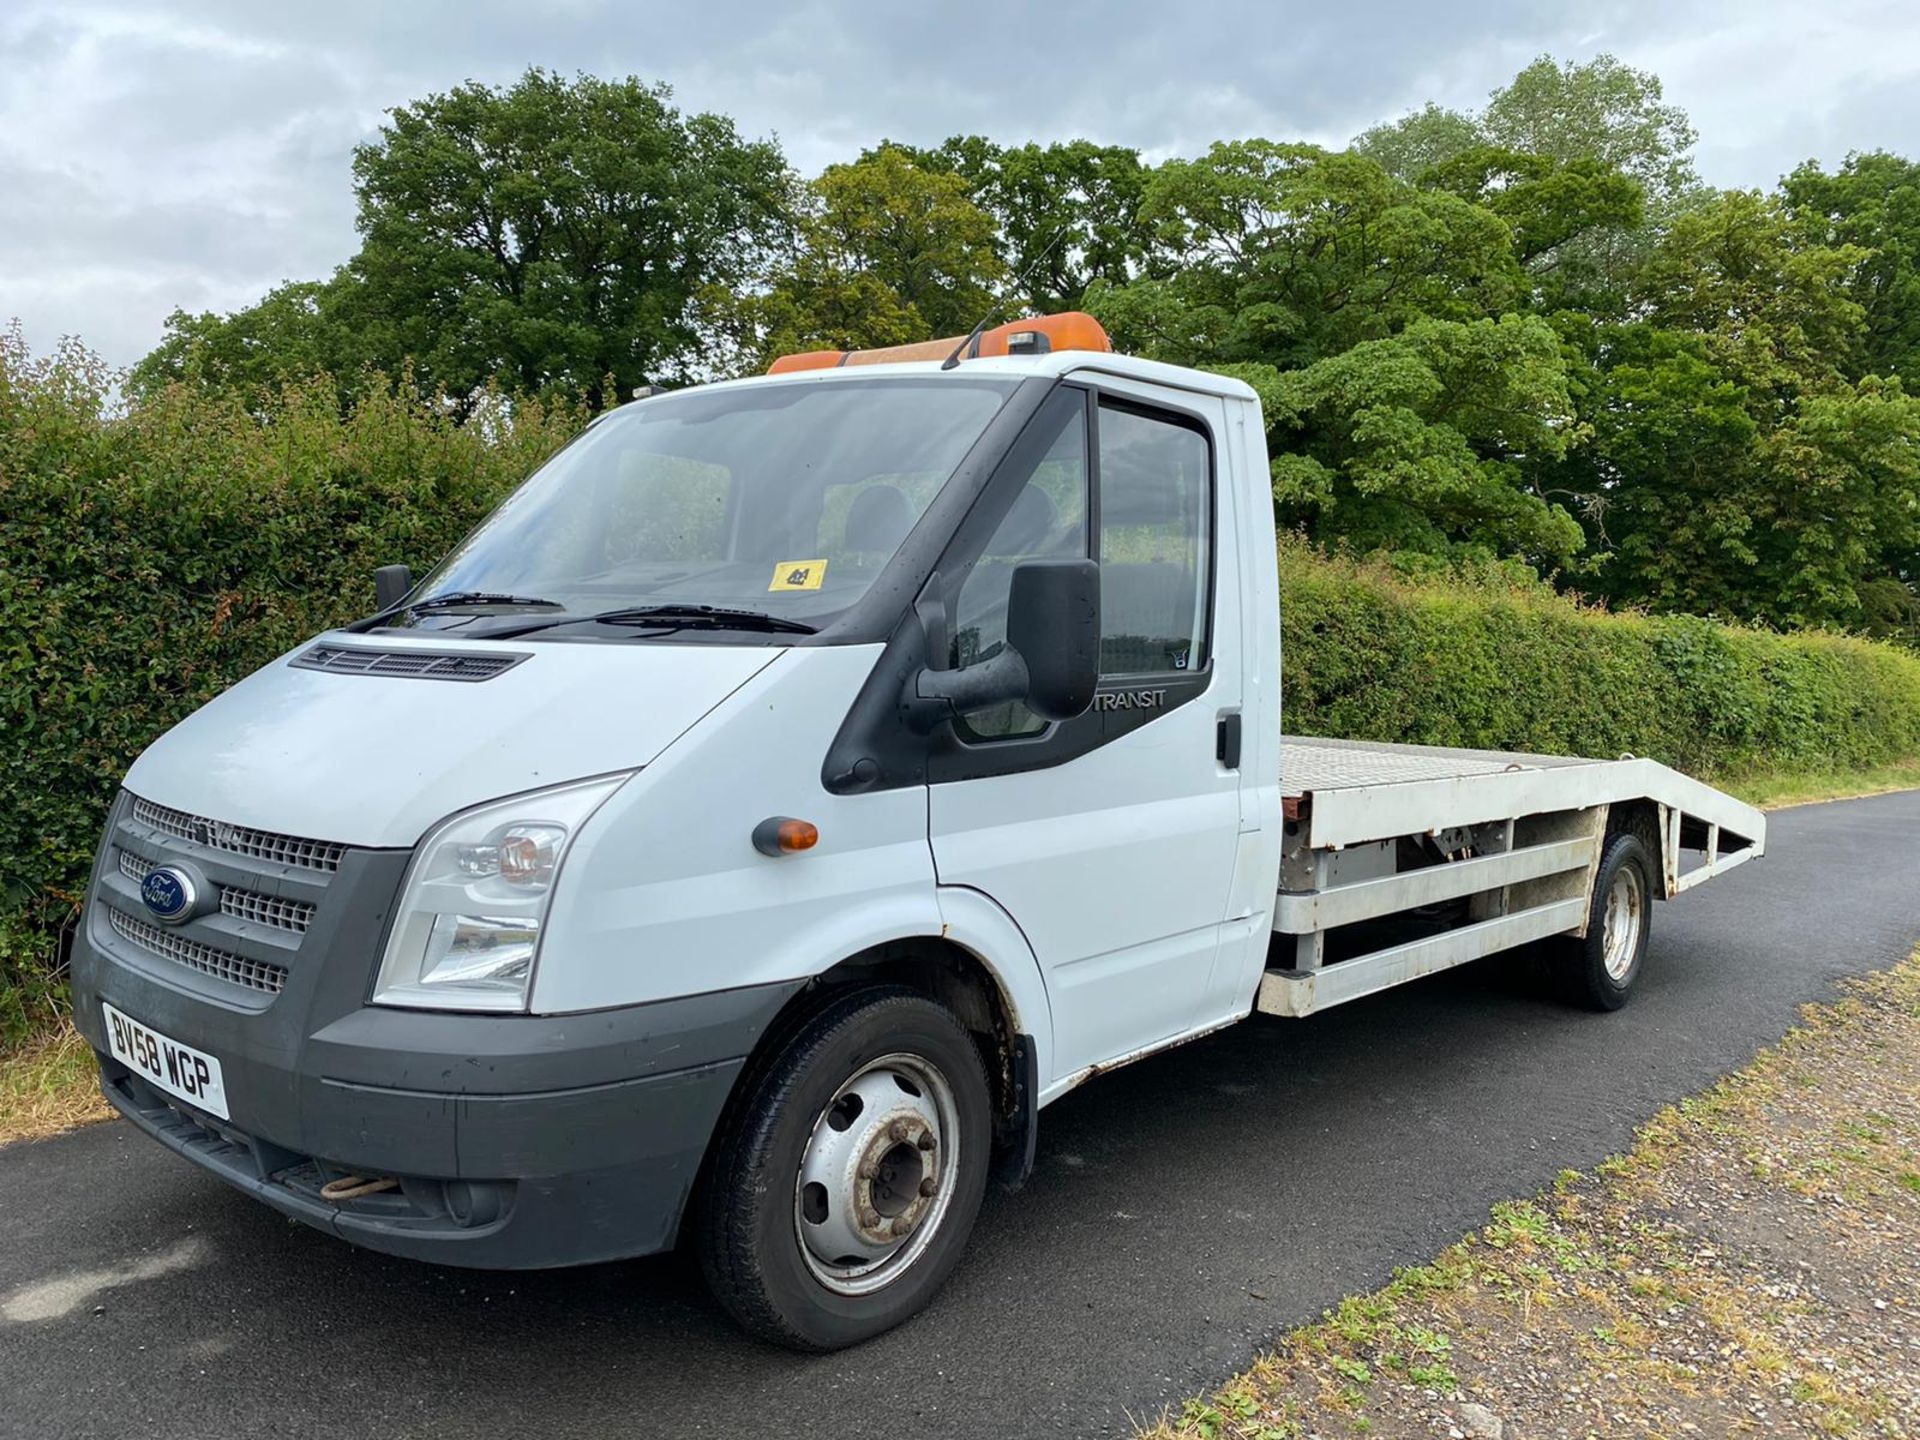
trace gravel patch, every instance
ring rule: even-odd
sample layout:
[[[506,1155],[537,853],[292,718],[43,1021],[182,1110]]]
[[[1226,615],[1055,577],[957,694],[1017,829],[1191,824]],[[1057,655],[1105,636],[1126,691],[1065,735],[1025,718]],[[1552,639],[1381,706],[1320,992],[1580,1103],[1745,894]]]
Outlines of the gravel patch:
[[[1651,1121],[1631,1151],[1586,1175],[1569,1172],[1542,1197],[1495,1208],[1488,1226],[1426,1265],[1296,1331],[1234,1382],[1142,1432],[1153,1440],[1325,1440],[1354,1435],[1490,1440],[1643,1436],[1920,1436],[1920,952],[1892,971],[1850,984],[1842,1001],[1806,1008],[1801,1026],[1748,1067]]]

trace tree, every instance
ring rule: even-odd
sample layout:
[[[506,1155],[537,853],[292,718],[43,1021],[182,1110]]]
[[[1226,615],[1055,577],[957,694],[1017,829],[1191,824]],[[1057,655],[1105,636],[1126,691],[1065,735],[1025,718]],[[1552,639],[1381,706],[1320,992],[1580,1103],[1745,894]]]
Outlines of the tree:
[[[1152,244],[1151,228],[1139,216],[1149,174],[1135,149],[1080,140],[1004,148],[980,136],[957,136],[932,149],[917,150],[887,142],[880,148],[901,150],[921,169],[951,172],[967,181],[973,201],[995,221],[1000,258],[1012,277],[1028,277],[1013,301],[1041,314],[1078,307],[1091,282],[1127,283],[1147,266]]]
[[[281,375],[411,366],[422,385],[442,388],[461,405],[490,384],[526,393],[558,389],[600,409],[648,381],[691,378],[712,369],[699,299],[711,290],[744,289],[759,279],[790,221],[792,179],[774,143],[743,141],[725,117],[677,112],[666,87],[580,76],[571,81],[536,67],[506,88],[471,83],[392,110],[378,137],[353,153],[361,249],[331,281],[288,284],[231,317],[175,315],[164,343],[135,370],[136,385],[198,375],[211,384],[258,384]]]
[[[1524,558],[1541,570],[1562,566],[1584,544],[1580,526],[1565,510],[1526,489],[1520,460],[1562,458],[1576,432],[1558,340],[1539,318],[1507,315],[1470,321],[1418,319],[1391,337],[1368,340],[1293,372],[1262,366],[1226,367],[1260,391],[1274,439],[1273,490],[1282,521],[1305,524],[1321,542],[1338,541],[1362,550],[1387,549],[1443,554],[1460,546]]]
[[[701,338],[693,322],[695,297],[704,286],[746,284],[759,270],[780,226],[788,176],[778,150],[769,142],[742,142],[730,121],[714,115],[680,116],[664,86],[559,76],[533,68],[508,89],[472,84],[393,110],[377,141],[357,148],[353,161],[363,246],[351,265],[377,352],[415,357],[425,381],[464,396],[495,380],[525,392],[560,387],[598,408],[648,380],[682,377],[701,370]]]
[[[867,348],[967,333],[992,306],[1006,272],[997,252],[995,222],[970,199],[967,181],[952,171],[922,168],[900,147],[882,147],[859,161],[829,167],[805,189],[790,251],[763,292],[711,298],[751,365],[793,350]]]
[[[1920,499],[1920,404],[1894,380],[1848,378],[1845,364],[1863,312],[1847,289],[1865,254],[1855,247],[1808,244],[1778,199],[1731,191],[1677,218],[1638,276],[1632,324],[1597,324],[1569,319],[1562,331],[1584,359],[1574,390],[1594,440],[1584,452],[1535,470],[1536,485],[1578,493],[1596,551],[1589,574],[1608,598],[1674,609],[1756,618],[1780,625],[1898,623],[1899,590],[1913,574]]]
[[[1717,362],[1708,339],[1637,324],[1608,334],[1605,363],[1595,374],[1593,462],[1605,482],[1595,519],[1603,548],[1593,574],[1609,598],[1663,609],[1754,618],[1785,626],[1810,624],[1900,626],[1913,600],[1888,558],[1913,554],[1920,503],[1920,458],[1912,442],[1920,428],[1920,402],[1903,394],[1897,382],[1874,379],[1812,395],[1781,413]]]
[[[1270,429],[1275,498],[1282,518],[1324,541],[1442,553],[1463,545],[1558,566],[1581,545],[1581,528],[1567,513],[1525,489],[1522,460],[1562,457],[1576,433],[1558,339],[1544,321],[1509,313],[1526,289],[1507,220],[1470,198],[1397,180],[1367,156],[1264,141],[1218,143],[1200,160],[1168,162],[1153,173],[1142,208],[1174,267],[1168,276],[1091,289],[1088,302],[1124,347],[1182,363],[1214,366],[1247,379],[1261,394]]]
[[[1477,144],[1425,170],[1423,183],[1455,194],[1500,216],[1510,227],[1515,257],[1528,272],[1533,288],[1533,308],[1547,312],[1571,308],[1616,315],[1624,312],[1626,273],[1609,262],[1609,238],[1637,231],[1644,216],[1644,195],[1640,184],[1601,160],[1586,158],[1564,160]]]
[[[1362,133],[1352,146],[1400,179],[1420,184],[1429,172],[1478,147],[1488,146],[1559,162],[1593,161],[1635,180],[1656,206],[1665,206],[1698,188],[1691,153],[1697,134],[1683,108],[1665,103],[1659,77],[1627,66],[1611,55],[1601,53],[1586,63],[1558,62],[1544,54],[1491,94],[1485,108],[1476,114],[1450,110],[1433,104]]]
[[[1373,161],[1394,177],[1409,183],[1420,183],[1428,172],[1455,159],[1464,152],[1488,144],[1479,117],[1429,103],[1397,120],[1374,126],[1354,139],[1352,149]]]
[[[1754,192],[1727,192],[1679,217],[1649,255],[1636,280],[1638,306],[1655,326],[1706,336],[1708,351],[1766,412],[1805,393],[1828,388],[1843,380],[1845,359],[1864,314],[1849,292],[1849,276],[1867,255],[1856,247],[1803,244],[1781,202]]]
[[[1216,143],[1201,159],[1168,161],[1153,173],[1141,208],[1168,260],[1170,273],[1120,286],[1095,283],[1086,300],[1122,347],[1182,363],[1257,362],[1295,369],[1369,339],[1384,338],[1418,317],[1470,319],[1509,309],[1522,289],[1506,223],[1486,209],[1443,191],[1417,189],[1395,180],[1369,158],[1305,145],[1254,140]]]
[[[1353,145],[1402,180],[1461,190],[1461,180],[1480,168],[1485,177],[1470,197],[1519,221],[1506,189],[1521,180],[1532,189],[1526,204],[1556,214],[1564,234],[1545,248],[1536,235],[1520,234],[1521,253],[1537,277],[1539,307],[1594,309],[1623,320],[1625,290],[1656,235],[1701,194],[1690,153],[1697,135],[1683,109],[1665,103],[1659,78],[1603,54],[1579,65],[1542,56],[1491,95],[1482,112],[1470,114],[1429,106],[1362,134]],[[1486,166],[1487,157],[1527,157],[1517,171],[1511,161]],[[1627,181],[1645,198],[1641,206],[1626,201]],[[1581,223],[1569,230],[1563,223],[1577,214]]]
[[[1485,141],[1503,148],[1562,161],[1594,160],[1638,181],[1656,210],[1671,205],[1699,186],[1691,155],[1697,134],[1683,108],[1665,103],[1658,76],[1629,67],[1607,53],[1583,64],[1557,62],[1544,54],[1492,94],[1479,122]]]
[[[271,291],[256,304],[224,317],[207,311],[196,315],[177,309],[167,318],[163,342],[131,369],[126,386],[131,394],[145,395],[168,383],[183,382],[218,391],[233,390],[253,401],[287,381],[324,373],[335,376],[345,402],[352,394],[362,368],[372,360],[361,331],[344,312],[353,283],[351,277],[337,277],[332,281],[287,282]]]
[[[1828,247],[1851,246],[1863,252],[1846,281],[1848,295],[1862,310],[1862,320],[1847,358],[1848,375],[1891,374],[1900,376],[1909,390],[1920,390],[1920,164],[1886,152],[1851,154],[1831,176],[1810,160],[1788,176],[1781,186],[1787,210],[1807,243]]]

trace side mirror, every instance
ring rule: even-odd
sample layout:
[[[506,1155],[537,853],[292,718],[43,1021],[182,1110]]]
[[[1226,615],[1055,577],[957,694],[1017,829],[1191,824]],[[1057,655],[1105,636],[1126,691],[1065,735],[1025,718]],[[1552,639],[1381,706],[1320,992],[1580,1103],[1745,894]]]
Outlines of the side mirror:
[[[1037,714],[1049,720],[1068,720],[1085,712],[1092,701],[1098,670],[1100,604],[1098,567],[1092,560],[1027,561],[1013,570],[1008,603],[1006,644],[988,661],[960,670],[917,672],[912,687],[910,707],[928,731],[941,720],[981,710],[1012,700],[1022,700]]]
[[[1094,560],[1029,561],[1017,567],[1012,578],[1008,611],[1008,647],[1023,658],[1029,676],[1024,700],[1034,712],[1051,721],[1077,718],[1091,706],[1098,673],[1100,629],[1100,574]]]
[[[374,573],[377,610],[384,611],[396,606],[414,588],[410,568],[402,563],[377,568]]]

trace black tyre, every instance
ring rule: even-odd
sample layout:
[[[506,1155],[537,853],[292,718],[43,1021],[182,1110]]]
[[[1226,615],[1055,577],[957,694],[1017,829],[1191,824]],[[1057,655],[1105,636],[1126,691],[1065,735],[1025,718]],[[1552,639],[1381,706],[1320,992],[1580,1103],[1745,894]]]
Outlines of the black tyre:
[[[1614,1011],[1626,1003],[1643,968],[1649,937],[1655,866],[1647,844],[1635,833],[1617,833],[1607,836],[1595,879],[1585,937],[1567,939],[1559,967],[1563,988],[1571,1001],[1597,1010]]]
[[[748,1332],[800,1351],[825,1351],[856,1344],[903,1322],[924,1306],[957,1263],[978,1213],[988,1176],[991,1104],[986,1075],[974,1040],[947,1009],[906,988],[872,987],[837,996],[751,1067],[723,1118],[700,1212],[698,1246],[707,1280],[718,1301]]]

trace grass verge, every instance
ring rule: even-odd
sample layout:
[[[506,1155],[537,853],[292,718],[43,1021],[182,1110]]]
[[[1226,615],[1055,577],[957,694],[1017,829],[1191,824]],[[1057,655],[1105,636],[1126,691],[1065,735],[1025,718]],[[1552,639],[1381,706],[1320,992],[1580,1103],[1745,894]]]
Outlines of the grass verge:
[[[1805,1008],[1802,1024],[1743,1070],[1650,1121],[1630,1152],[1584,1175],[1567,1172],[1547,1195],[1495,1208],[1489,1225],[1423,1266],[1289,1334],[1245,1374],[1141,1433],[1151,1440],[1300,1440],[1304,1437],[1727,1435],[1905,1436],[1920,1413],[1920,1349],[1910,1342],[1920,1319],[1920,951],[1891,971],[1850,983],[1843,1000]]]
[[[1920,789],[1920,757],[1874,767],[1830,770],[1797,769],[1756,773],[1724,784],[1723,788],[1738,798],[1765,810],[1794,805],[1854,798],[1908,789]]]
[[[113,1112],[99,1094],[97,1070],[89,1047],[65,1020],[45,1026],[24,1039],[0,1049],[0,1144],[57,1133],[83,1124],[111,1118]]]

